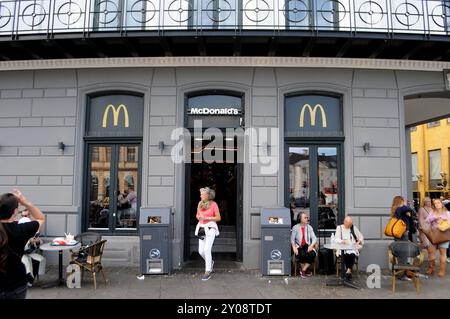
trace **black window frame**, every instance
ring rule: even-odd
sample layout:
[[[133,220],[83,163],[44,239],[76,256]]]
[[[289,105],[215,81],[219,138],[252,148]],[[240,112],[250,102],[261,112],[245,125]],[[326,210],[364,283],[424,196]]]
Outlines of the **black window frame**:
[[[339,192],[338,197],[338,208],[337,225],[342,224],[345,217],[345,153],[344,143],[345,141],[344,128],[344,122],[343,95],[338,93],[316,90],[293,92],[284,94],[283,101],[283,113],[282,117],[284,121],[285,99],[291,97],[305,95],[319,95],[337,98],[341,109],[339,121],[341,121],[342,134],[334,136],[307,136],[301,137],[284,135],[284,161],[283,165],[284,173],[284,203],[285,207],[290,208],[289,193],[289,147],[309,147],[310,151],[310,164],[309,168],[310,180],[310,212],[318,211],[318,185],[319,181],[318,172],[318,157],[317,150],[321,147],[337,147],[337,172],[338,188]],[[315,232],[319,235],[317,215],[310,216],[310,220]],[[330,237],[334,231],[328,230],[320,230],[320,236]],[[284,129],[284,122],[283,124],[283,134],[285,134]],[[315,200],[316,202],[313,206],[312,202]]]
[[[84,183],[86,191],[84,194],[83,205],[83,215],[82,232],[97,232],[106,235],[136,235],[139,230],[139,220],[141,201],[142,188],[136,190],[137,192],[136,230],[121,230],[120,228],[116,228],[114,224],[116,216],[109,219],[109,229],[89,229],[89,205],[90,199],[89,180],[89,176],[91,173],[89,157],[89,148],[93,146],[110,146],[112,149],[111,156],[109,193],[110,203],[110,210],[117,215],[117,196],[115,196],[118,187],[117,184],[117,180],[118,174],[117,165],[119,161],[119,152],[121,146],[127,147],[132,145],[138,147],[139,156],[138,157],[138,185],[142,186],[142,142],[138,139],[122,139],[119,141],[116,139],[104,140],[97,138],[93,139],[85,140],[85,155],[86,153],[84,164],[85,170]]]
[[[82,215],[81,232],[97,232],[103,235],[126,236],[134,236],[138,234],[139,230],[139,219],[142,193],[144,184],[142,179],[143,147],[143,136],[111,137],[95,137],[87,136],[89,121],[90,99],[99,96],[116,94],[131,95],[137,96],[142,98],[144,103],[146,97],[143,93],[121,90],[105,90],[86,95],[86,111],[84,131],[84,148],[83,165],[84,169],[83,178],[83,187],[84,191],[82,197]],[[127,146],[127,144],[130,146],[134,145],[138,147],[138,186],[134,185],[137,192],[136,187],[140,190],[137,195],[136,229],[130,230],[117,230],[113,223],[116,217],[109,219],[109,229],[89,229],[89,206],[90,198],[89,175],[91,174],[89,148],[93,145],[107,146],[112,145],[111,158],[109,194],[111,199],[110,206],[116,214],[117,200],[116,196],[111,196],[111,193],[117,191],[117,164],[119,160],[119,154],[120,146]],[[145,113],[145,104],[143,110]]]

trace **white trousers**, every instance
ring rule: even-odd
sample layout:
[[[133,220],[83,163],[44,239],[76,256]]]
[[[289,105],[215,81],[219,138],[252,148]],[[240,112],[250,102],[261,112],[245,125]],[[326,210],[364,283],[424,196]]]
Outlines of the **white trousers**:
[[[33,277],[33,273],[32,260],[33,259],[39,262],[39,267],[38,274],[41,275],[45,274],[46,262],[46,261],[45,257],[39,254],[35,253],[30,253],[32,254],[24,254],[22,258],[22,263],[25,265],[26,273],[30,273]]]
[[[212,270],[212,254],[211,252],[212,248],[216,235],[216,229],[212,228],[205,227],[205,235],[206,235],[204,239],[199,239],[199,246],[198,251],[200,255],[205,261],[205,271],[208,272]]]

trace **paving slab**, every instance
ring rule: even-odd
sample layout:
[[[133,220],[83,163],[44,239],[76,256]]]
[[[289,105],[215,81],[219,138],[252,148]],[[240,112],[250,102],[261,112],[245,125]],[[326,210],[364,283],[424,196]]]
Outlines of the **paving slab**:
[[[80,288],[69,289],[65,286],[47,289],[43,289],[39,286],[57,277],[57,268],[49,267],[48,272],[39,278],[39,282],[28,290],[27,298],[32,299],[165,299],[293,299],[338,299],[342,298],[359,299],[425,298],[433,299],[450,298],[450,264],[448,269],[446,277],[442,279],[436,276],[428,278],[421,278],[421,292],[417,293],[412,282],[398,280],[395,294],[391,289],[391,277],[388,272],[384,271],[381,277],[381,287],[372,289],[366,285],[367,275],[363,273],[355,278],[361,288],[357,290],[345,287],[332,287],[325,285],[328,280],[336,277],[332,275],[328,276],[318,275],[305,279],[298,277],[282,276],[263,277],[258,270],[227,269],[223,268],[217,269],[210,280],[205,282],[201,281],[202,269],[189,269],[178,270],[170,275],[147,275],[143,280],[139,280],[136,275],[140,270],[135,267],[108,267],[105,271],[107,278],[106,285],[100,275],[97,279],[97,287],[95,291],[90,277],[86,274]]]

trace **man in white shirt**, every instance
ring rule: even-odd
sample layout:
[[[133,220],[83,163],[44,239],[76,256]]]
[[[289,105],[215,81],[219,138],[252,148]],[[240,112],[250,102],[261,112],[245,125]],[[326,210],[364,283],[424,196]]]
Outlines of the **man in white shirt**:
[[[344,223],[336,228],[335,242],[339,244],[350,244],[362,246],[364,242],[364,238],[362,234],[357,227],[353,225],[352,217],[348,216],[344,218]],[[358,249],[351,250],[345,250],[343,256],[346,268],[346,272],[345,276],[347,280],[351,281],[352,273],[352,269],[355,263],[356,257],[360,255]],[[340,256],[341,252],[340,250],[337,250],[335,255]]]

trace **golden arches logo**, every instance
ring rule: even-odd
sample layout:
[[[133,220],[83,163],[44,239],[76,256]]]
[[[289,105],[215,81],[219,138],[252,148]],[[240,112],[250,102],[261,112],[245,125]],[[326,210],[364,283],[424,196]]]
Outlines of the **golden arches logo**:
[[[127,129],[129,126],[129,116],[127,108],[124,104],[120,104],[116,110],[115,106],[113,104],[109,104],[106,108],[103,114],[103,118],[102,125],[103,128],[106,128],[109,111],[111,109],[113,113],[113,120],[114,126],[118,126],[118,122],[120,111],[123,110],[124,116],[124,125]]]
[[[320,110],[322,118],[322,127],[327,127],[327,123],[326,114],[324,109],[322,105],[318,104],[316,104],[313,109],[309,104],[304,104],[301,110],[300,117],[300,127],[304,127],[304,120],[305,110],[309,110],[311,123],[311,126],[315,126],[316,118],[316,113],[318,109]]]

